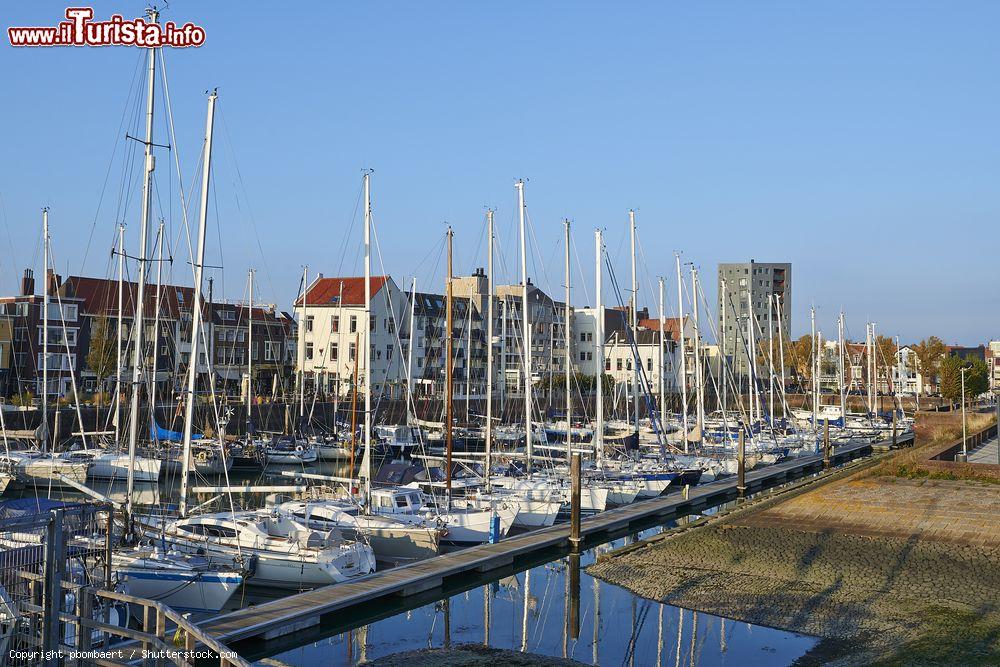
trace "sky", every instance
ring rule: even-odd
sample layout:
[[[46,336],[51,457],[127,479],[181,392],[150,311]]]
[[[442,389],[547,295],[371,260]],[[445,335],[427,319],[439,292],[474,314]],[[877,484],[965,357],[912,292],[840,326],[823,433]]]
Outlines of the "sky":
[[[164,279],[191,284],[189,237],[197,223],[200,161],[208,89],[219,88],[206,261],[217,298],[245,299],[247,268],[257,269],[255,299],[290,309],[305,265],[310,275],[361,275],[361,171],[371,168],[376,245],[373,273],[390,273],[401,287],[443,292],[446,224],[455,229],[455,273],[486,265],[485,209],[496,208],[497,280],[519,281],[516,179],[524,178],[529,221],[528,276],[560,299],[563,293],[563,218],[571,219],[574,304],[594,304],[594,229],[603,228],[609,255],[623,290],[630,279],[627,209],[637,210],[640,302],[657,312],[656,278],[665,276],[667,315],[677,313],[675,253],[699,268],[707,303],[715,303],[716,264],[751,260],[792,262],[792,335],[808,332],[811,305],[826,338],[836,334],[836,316],[843,308],[850,336],[863,339],[866,320],[906,343],[936,334],[949,343],[978,344],[1000,336],[997,251],[1000,247],[1000,42],[995,37],[1000,5],[993,2],[634,2],[205,2],[170,0],[160,18],[204,26],[207,41],[199,48],[163,50],[174,133],[170,133],[162,82],[157,80],[154,140],[156,154],[154,219],[166,225]],[[124,135],[141,133],[141,49],[130,47],[13,49],[4,37],[0,46],[0,293],[13,293],[25,266],[41,272],[41,206],[49,206],[53,257],[59,273],[114,277],[113,247],[119,222],[125,221],[127,250],[138,253],[141,146]],[[4,4],[3,26],[57,24],[67,5],[38,0]],[[95,19],[143,14],[143,2],[94,2]],[[618,303],[606,275],[605,306]],[[189,232],[182,215],[181,190],[188,203]]]

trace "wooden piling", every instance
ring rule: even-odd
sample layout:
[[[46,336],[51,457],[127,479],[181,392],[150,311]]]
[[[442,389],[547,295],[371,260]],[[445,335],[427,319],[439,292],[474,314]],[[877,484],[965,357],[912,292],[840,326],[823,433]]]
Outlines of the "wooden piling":
[[[739,432],[739,440],[737,482],[737,489],[739,498],[744,498],[746,489],[745,476],[745,431],[741,428]]]
[[[580,531],[581,512],[580,510],[581,482],[581,460],[579,454],[572,454],[571,463],[571,530],[569,539],[571,547],[575,550],[579,548],[580,540],[581,542]]]

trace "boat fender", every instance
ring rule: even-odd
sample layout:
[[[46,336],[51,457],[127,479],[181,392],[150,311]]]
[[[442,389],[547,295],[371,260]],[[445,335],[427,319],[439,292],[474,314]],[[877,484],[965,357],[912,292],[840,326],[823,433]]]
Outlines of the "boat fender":
[[[304,449],[302,445],[297,445],[295,449],[296,451],[301,453],[302,451],[303,453]]]

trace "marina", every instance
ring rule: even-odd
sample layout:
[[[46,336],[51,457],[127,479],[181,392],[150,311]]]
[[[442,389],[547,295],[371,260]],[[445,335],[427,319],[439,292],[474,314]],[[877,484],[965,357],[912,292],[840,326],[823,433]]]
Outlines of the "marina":
[[[730,17],[705,15],[669,41],[649,28],[703,8],[645,7],[598,17],[582,6],[560,18],[563,33],[590,22],[559,54],[522,19],[541,8],[519,6],[515,22],[470,5],[390,23],[372,6],[285,8],[294,24],[325,29],[322,39],[263,30],[258,7],[234,22],[213,6],[197,7],[212,28],[166,4],[105,22],[90,8],[60,8],[56,27],[30,24],[49,9],[35,6],[7,30],[14,97],[44,100],[35,116],[12,103],[1,122],[14,156],[0,176],[0,226],[10,227],[0,302],[0,666],[376,666],[765,665],[989,663],[1000,653],[999,511],[1000,340],[969,347],[924,331],[930,321],[953,337],[970,335],[981,309],[938,316],[982,287],[974,280],[934,302],[924,269],[944,262],[913,255],[871,210],[890,216],[899,200],[857,197],[871,212],[844,208],[848,198],[817,188],[804,215],[798,193],[855,175],[821,150],[794,169],[750,99],[726,98],[676,78],[721,82],[702,55],[678,68],[660,50],[706,48]],[[812,52],[774,35],[746,53],[755,70],[725,84],[733,91],[772,74],[754,50],[779,49],[782,70]],[[746,121],[763,130],[754,153],[726,134]],[[797,112],[763,87],[784,135]],[[61,139],[59,150],[25,152],[20,135]],[[95,87],[73,102],[48,81],[57,78]],[[511,34],[469,43],[488,24]],[[68,53],[96,68],[80,76]],[[897,222],[919,231],[911,210]],[[71,119],[85,140],[65,137]],[[747,65],[722,49],[731,69]]]

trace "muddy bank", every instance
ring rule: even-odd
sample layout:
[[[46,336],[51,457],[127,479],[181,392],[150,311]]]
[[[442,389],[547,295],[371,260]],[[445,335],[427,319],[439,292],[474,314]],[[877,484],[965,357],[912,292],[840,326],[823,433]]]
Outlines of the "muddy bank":
[[[441,666],[472,667],[496,667],[500,665],[509,665],[517,667],[574,667],[583,664],[572,660],[492,648],[467,643],[450,649],[428,649],[402,652],[361,664],[373,667],[437,667]]]
[[[990,546],[937,542],[914,535],[909,537],[870,536],[814,526],[808,530],[770,525],[754,525],[749,521],[758,510],[749,509],[697,529],[674,535],[622,555],[606,558],[588,569],[589,574],[629,589],[644,597],[743,621],[819,636],[825,639],[798,664],[866,665],[871,664],[998,664],[1000,660],[1000,550]]]

